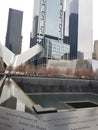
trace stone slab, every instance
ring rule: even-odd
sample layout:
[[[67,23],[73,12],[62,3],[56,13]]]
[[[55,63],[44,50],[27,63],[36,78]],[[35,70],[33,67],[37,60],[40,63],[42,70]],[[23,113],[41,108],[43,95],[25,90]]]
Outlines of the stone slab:
[[[5,108],[1,107],[0,108],[0,130],[49,130],[49,129],[45,127],[43,123],[38,120],[34,115],[18,111]]]
[[[89,108],[91,109],[80,109],[72,111],[65,111],[56,113],[44,114],[36,115],[38,119],[44,123],[48,128],[49,126],[49,129],[54,130],[98,130],[98,108],[91,108],[93,109]]]
[[[57,111],[54,107],[44,108],[42,107],[38,104],[34,105],[33,107],[37,114],[50,113],[57,112]]]

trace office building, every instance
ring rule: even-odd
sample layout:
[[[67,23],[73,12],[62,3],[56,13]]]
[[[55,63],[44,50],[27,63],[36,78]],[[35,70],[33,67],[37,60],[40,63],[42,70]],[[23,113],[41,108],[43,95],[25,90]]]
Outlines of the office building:
[[[38,62],[37,60],[37,64],[40,64],[42,61],[45,65],[45,62],[47,62],[47,59],[60,59],[65,56],[63,55],[69,53],[70,46],[68,44],[64,43],[63,44],[64,30],[64,16],[65,18],[64,9],[64,0],[53,0],[55,1],[49,0],[39,0],[34,2],[34,8],[36,8],[36,10],[34,10],[33,17],[33,27],[31,35],[31,40],[30,47],[38,43],[42,45],[44,49],[44,53],[39,56],[37,56]],[[37,8],[39,8],[39,12],[38,10]]]
[[[18,54],[21,52],[21,48],[22,38],[21,32],[22,30],[22,26],[23,12],[15,9],[10,8],[9,10],[8,23],[6,37],[6,47],[8,47],[13,53]]]
[[[64,39],[65,43],[67,40],[67,42],[70,46],[70,59],[77,59],[78,57],[77,53],[78,51],[83,52],[84,56],[84,59],[92,59],[92,50],[93,36],[92,29],[93,31],[92,26],[92,0],[66,0],[66,7],[65,12],[66,16],[65,17],[65,34]]]
[[[84,58],[84,54],[82,52],[78,51],[77,54],[77,59],[83,60]]]
[[[33,45],[36,40],[37,40],[37,42],[41,41],[41,39],[43,39],[45,34],[53,36],[58,37],[58,39],[63,39],[63,35],[64,23],[64,0],[53,0],[55,1],[49,0],[34,0],[34,4],[33,19],[33,25],[31,35],[31,42],[32,42],[34,43],[30,43]]]
[[[94,43],[94,59],[98,60],[98,40],[95,40]]]
[[[45,32],[46,20],[46,9],[47,5],[46,7],[47,0],[34,0],[34,4],[33,17],[33,23],[32,30],[30,38],[30,47],[31,47],[37,43],[41,42],[41,41],[44,37]]]
[[[40,45],[44,48],[42,53],[41,53],[37,56],[37,60],[35,60],[37,62],[35,64],[39,66],[41,65],[46,66],[46,64],[47,64],[49,59],[58,60],[64,59],[68,59],[69,55],[70,47],[68,44],[64,44],[63,41],[59,41],[58,38],[58,37],[51,36],[49,35],[45,35],[44,39],[40,42]],[[32,60],[34,61],[34,59]]]
[[[47,35],[51,41],[53,40],[57,40],[56,44],[57,43],[60,42],[64,44],[68,44],[70,49],[69,53],[65,51],[64,56],[65,57],[70,57],[71,60],[80,58],[78,52],[82,52],[83,54],[84,59],[91,59],[92,57],[92,48],[91,50],[92,42],[92,0],[85,0],[87,1],[81,0],[53,0],[55,1],[49,0],[39,0],[39,2],[37,1],[38,4],[37,5],[35,1],[35,7],[36,9],[34,13],[34,16],[36,16],[34,21],[36,21],[37,22],[33,22],[33,29],[32,34],[36,33],[35,34],[34,36],[33,34],[31,39],[33,39],[30,45],[32,46],[33,45],[37,43],[40,43],[42,39],[47,45],[47,42],[43,39],[47,39]],[[38,10],[39,8],[39,12]]]
[[[67,44],[64,44],[63,41],[60,41],[55,38],[52,37],[54,36],[50,36],[50,37],[47,35],[46,34],[44,41],[45,42],[42,42],[41,46],[42,45],[44,49],[43,53],[43,57],[46,57],[46,59],[52,59],[57,60],[55,59],[61,60],[59,59],[64,59],[64,55],[67,54],[69,54],[70,48],[71,47]]]
[[[35,43],[36,45],[37,40],[38,28],[39,14],[39,5],[40,1],[38,0],[34,0],[34,4],[33,13],[33,21],[32,30],[30,38],[30,47],[32,47]]]
[[[70,7],[69,21],[69,38],[70,52],[70,59],[77,59],[77,51],[78,47],[77,49],[78,45],[78,4],[79,0],[74,0],[70,1],[70,5],[69,9]]]

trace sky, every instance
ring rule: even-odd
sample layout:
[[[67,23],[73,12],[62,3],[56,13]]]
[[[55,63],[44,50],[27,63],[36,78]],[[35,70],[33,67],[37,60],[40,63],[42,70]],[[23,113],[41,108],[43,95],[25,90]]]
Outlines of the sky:
[[[98,0],[93,0],[93,38],[94,40],[98,40]]]
[[[7,29],[8,13],[9,8],[12,8],[24,11],[23,20],[22,34],[23,38],[22,45],[23,45],[22,50],[22,52],[28,49],[29,47],[30,36],[30,32],[32,31],[33,11],[33,1],[35,0],[0,0],[0,42],[3,44],[5,44],[5,38]],[[94,40],[98,39],[98,18],[97,14],[98,10],[98,0],[92,0],[93,2],[93,40]]]

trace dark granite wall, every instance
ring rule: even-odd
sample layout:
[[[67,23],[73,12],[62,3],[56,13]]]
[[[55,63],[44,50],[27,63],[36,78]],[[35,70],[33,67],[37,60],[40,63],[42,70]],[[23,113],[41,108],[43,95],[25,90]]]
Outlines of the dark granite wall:
[[[27,93],[54,93],[58,92],[71,93],[71,92],[74,93],[97,93],[98,95],[98,81],[94,80],[89,80],[77,79],[73,79],[57,78],[49,78],[33,77],[22,77],[20,78],[14,77],[13,80],[16,81],[17,84]]]

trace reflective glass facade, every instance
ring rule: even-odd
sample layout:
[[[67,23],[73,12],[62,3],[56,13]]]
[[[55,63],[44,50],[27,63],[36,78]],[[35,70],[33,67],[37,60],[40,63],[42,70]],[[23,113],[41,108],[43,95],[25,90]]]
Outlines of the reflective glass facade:
[[[70,59],[77,59],[77,53],[78,49],[77,51],[78,47],[78,4],[79,0],[71,0],[70,4],[70,8],[69,23],[69,38],[70,52]]]
[[[53,41],[52,39],[52,58],[57,59],[61,59],[64,55],[64,54],[68,53],[68,55],[70,50],[68,49],[70,49],[69,45],[62,43],[64,42],[57,41]]]
[[[43,56],[46,57],[50,59],[63,59],[61,58],[65,55],[63,54],[69,54],[70,48],[70,46],[69,45],[64,43],[61,41],[53,39],[45,38],[45,42],[42,43],[42,45],[44,49],[44,51]]]
[[[47,6],[46,21],[46,34],[54,36],[59,37],[60,33],[59,35],[59,30],[60,16],[60,7],[61,9],[60,4],[60,0],[47,0]]]
[[[63,38],[64,30],[64,13],[63,9],[64,3],[63,4],[64,0],[34,0],[34,6],[33,21],[33,26],[31,36],[33,40],[35,36],[36,37],[37,34],[38,36],[37,35],[38,39],[40,37],[44,34],[43,33],[48,35],[55,36],[59,38]],[[41,36],[38,35],[41,34]]]
[[[69,45],[70,45],[70,59],[77,59],[78,57],[78,51],[79,51],[84,54],[84,59],[91,59],[92,57],[92,36],[93,38],[92,31],[92,0],[63,0],[43,0],[46,1],[47,9],[46,7],[45,26],[45,35],[48,35],[56,37],[59,39],[60,34],[59,30],[60,26],[59,27],[60,23],[60,16],[61,12],[60,11],[61,7],[60,2],[62,1],[64,2],[63,15],[63,26],[62,24],[63,30],[63,42]],[[39,7],[39,11],[40,13],[40,9]],[[37,34],[39,33],[38,31]],[[38,7],[37,5],[36,7]],[[39,19],[38,20],[39,22]]]
[[[77,56],[78,53],[76,52],[80,51],[84,55],[84,59],[92,59],[92,43],[93,43],[92,22],[93,18],[92,17],[92,0],[68,0],[66,1],[70,1],[69,7],[69,11],[67,8],[66,12],[67,10],[66,14],[69,14],[69,31],[68,29],[69,37],[68,42],[70,46],[70,59],[75,59],[79,58]],[[65,25],[66,23],[66,18],[65,20]]]
[[[12,9],[10,7],[9,11],[8,24],[7,28],[6,41],[6,47],[8,47],[12,52],[16,54],[20,54],[21,50],[22,36],[21,37],[22,26],[23,12],[18,10]]]
[[[69,54],[70,52],[70,46],[67,44],[63,43],[63,37],[65,29],[64,20],[65,16],[64,11],[64,0],[39,0],[39,2],[37,1],[39,4],[36,4],[36,1],[35,2],[34,8],[36,8],[34,12],[33,23],[33,27],[32,31],[35,31],[33,32],[32,33],[33,39],[31,45],[31,46],[37,43],[41,44],[43,46],[44,50],[42,54],[38,55],[36,59],[38,59],[37,63],[40,64],[43,62],[47,62],[46,58],[47,59],[62,59],[62,56],[63,58],[65,54]],[[45,28],[44,37],[41,39],[38,38],[43,36],[43,34],[41,33]],[[39,8],[39,13],[38,15],[38,10],[36,13],[37,8]],[[41,28],[42,22],[44,26],[44,27]],[[41,41],[39,43],[38,40]],[[34,37],[34,35],[35,35],[37,36]],[[36,32],[37,29],[37,34]],[[38,27],[37,25],[38,23]],[[43,60],[40,60],[41,59]]]

